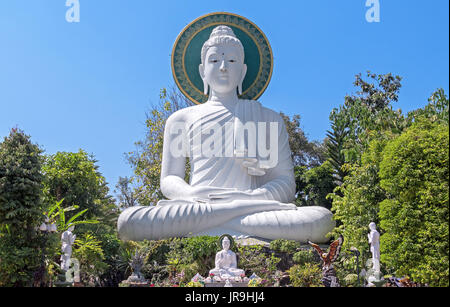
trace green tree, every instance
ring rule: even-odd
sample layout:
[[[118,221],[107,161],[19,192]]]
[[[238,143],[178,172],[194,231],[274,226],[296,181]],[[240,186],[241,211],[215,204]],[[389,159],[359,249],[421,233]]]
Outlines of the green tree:
[[[88,209],[84,217],[90,219],[97,218],[104,222],[111,222],[112,217],[110,215],[115,213],[114,208],[115,206],[112,197],[108,195],[109,190],[105,179],[98,170],[97,162],[93,156],[80,149],[77,153],[67,152],[59,152],[53,155],[48,156],[43,166],[44,182],[44,195],[47,202],[53,204],[63,199],[62,207],[66,208],[71,207],[77,207],[80,211]],[[67,214],[69,218],[77,212]]]
[[[358,163],[348,164],[344,164],[344,170],[348,172],[348,176],[346,176],[342,185],[337,187],[333,193],[329,195],[333,202],[332,209],[334,216],[338,223],[332,234],[334,236],[341,234],[345,237],[343,249],[344,251],[353,246],[359,249],[362,254],[363,261],[370,257],[369,247],[367,243],[368,224],[373,221],[379,225],[383,223],[380,213],[380,204],[389,199],[398,197],[404,193],[400,189],[396,190],[396,194],[391,194],[380,182],[380,165],[384,158],[387,164],[389,160],[385,158],[386,146],[403,134],[398,129],[386,130],[369,130],[365,132],[366,136],[366,141],[370,140],[361,154],[361,158]],[[442,123],[443,113],[448,112],[448,108],[433,108],[428,105],[409,114],[414,114],[414,119],[408,118],[404,121],[408,123],[417,122],[424,122],[432,124],[434,118],[436,123]],[[386,264],[385,269],[397,269],[387,262],[381,263]],[[387,230],[381,227],[380,231],[383,235]],[[401,180],[404,182],[410,179],[406,176]],[[425,111],[426,110],[434,110],[433,112]],[[394,158],[392,158],[392,163],[395,163]]]
[[[401,87],[401,77],[390,74],[378,75],[367,71],[367,81],[363,79],[361,74],[356,75],[354,84],[358,89],[355,94],[345,96],[344,104],[332,110],[330,117],[332,131],[327,132],[329,139],[327,143],[329,161],[333,166],[333,170],[337,186],[327,197],[332,200],[332,210],[338,225],[332,233],[336,237],[342,234],[345,238],[343,248],[345,250],[353,246],[361,250],[363,259],[369,257],[369,253],[366,236],[369,222],[378,222],[379,203],[386,198],[384,190],[380,187],[378,174],[381,154],[387,141],[402,132],[407,127],[407,121],[400,110],[392,110],[392,104],[398,100],[398,94]]]
[[[428,105],[421,109],[416,110],[408,113],[408,118],[411,123],[421,118],[423,119],[425,118],[430,121],[448,125],[449,123],[449,100],[442,88],[435,91],[428,100],[429,101]]]
[[[309,170],[319,167],[325,161],[326,151],[325,145],[316,141],[310,142],[301,128],[300,123],[301,118],[300,115],[294,115],[290,117],[282,112],[280,114],[284,121],[288,135],[291,152],[291,156],[294,164],[294,171],[296,183],[296,203],[301,206],[315,204],[319,203],[323,206],[328,206],[329,201],[323,199],[319,200],[316,193],[323,187],[314,188],[313,181],[315,180],[317,175],[323,175],[323,172],[312,171],[308,173]],[[327,193],[332,192],[331,188]]]
[[[315,142],[310,142],[301,128],[300,123],[301,119],[300,115],[294,115],[290,117],[282,112],[279,112],[284,121],[289,138],[289,143],[292,155],[292,158],[295,166],[303,166],[312,167],[320,165],[325,159],[324,155],[325,151],[322,144]]]
[[[322,206],[330,209],[332,204],[330,199],[327,199],[327,195],[333,192],[333,191],[336,186],[334,177],[332,164],[328,160],[320,165],[309,169],[305,167],[295,167],[295,172],[297,187],[297,204],[303,206]]]
[[[119,177],[118,183],[116,185],[116,189],[118,189],[113,192],[117,193],[118,207],[123,209],[137,205],[137,197],[136,193],[132,187],[130,186],[132,181],[130,178],[126,177]]]
[[[346,95],[344,104],[337,108],[333,109],[330,115],[330,121],[333,127],[337,127],[335,132],[339,135],[346,134],[343,148],[335,154],[345,154],[345,162],[350,163],[359,163],[362,154],[367,147],[372,137],[385,131],[389,131],[398,134],[406,127],[407,122],[400,110],[392,110],[392,103],[398,101],[398,93],[401,87],[401,77],[394,76],[390,73],[383,75],[378,75],[367,72],[367,76],[371,81],[365,81],[360,74],[356,76],[354,85],[359,88],[355,95]],[[335,172],[339,172],[338,168]]]
[[[342,184],[347,173],[344,169],[344,165],[347,163],[346,158],[344,153],[345,147],[346,138],[349,132],[344,125],[343,121],[331,122],[332,131],[327,131],[327,139],[325,143],[329,163],[331,164],[333,168],[332,170],[333,176],[335,180],[335,185],[340,185]]]
[[[44,221],[43,204],[41,198],[42,176],[41,172],[42,156],[42,150],[36,145],[31,143],[30,137],[26,135],[20,129],[12,129],[9,136],[0,144],[0,286],[30,286],[33,280],[33,276],[40,266],[42,237],[35,229]]]
[[[404,133],[387,144],[383,154],[383,158],[380,165],[380,185],[387,193],[388,197],[380,203],[380,212],[381,226],[385,233],[381,237],[381,260],[388,266],[393,268],[398,275],[409,275],[415,282],[427,283],[432,286],[449,286],[449,136],[448,125],[431,123],[426,119],[416,123]]]

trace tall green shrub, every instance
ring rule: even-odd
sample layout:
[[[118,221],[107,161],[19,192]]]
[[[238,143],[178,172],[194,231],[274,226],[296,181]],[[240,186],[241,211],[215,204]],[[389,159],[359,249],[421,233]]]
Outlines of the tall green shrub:
[[[36,145],[31,143],[30,138],[18,129],[12,129],[10,134],[0,145],[0,286],[28,286],[32,284],[33,276],[39,268],[42,239],[36,228],[42,223],[44,218],[41,197],[41,184],[42,180],[41,169],[42,158],[40,148]]]
[[[388,143],[383,154],[383,159],[380,165],[380,185],[388,193],[388,198],[380,203],[380,213],[381,223],[384,233],[381,237],[381,261],[395,269],[398,275],[409,275],[414,281],[428,284],[434,286],[449,286],[449,280],[449,136],[448,125],[431,124],[427,121],[419,121],[400,136]]]

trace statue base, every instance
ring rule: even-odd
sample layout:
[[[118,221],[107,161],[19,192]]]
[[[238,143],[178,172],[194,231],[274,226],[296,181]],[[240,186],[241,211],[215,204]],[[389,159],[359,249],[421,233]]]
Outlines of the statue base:
[[[57,281],[53,283],[54,287],[72,287],[74,286],[73,282],[70,282],[66,281],[66,275],[63,273],[59,274],[58,275],[58,281]]]
[[[119,285],[119,287],[148,287],[149,285],[149,281],[139,274],[137,274],[133,273],[133,274],[129,276],[127,280],[122,281]]]
[[[210,283],[206,283],[205,282],[204,287],[223,287],[225,286],[225,282],[212,282]],[[248,282],[231,282],[232,287],[248,287]]]

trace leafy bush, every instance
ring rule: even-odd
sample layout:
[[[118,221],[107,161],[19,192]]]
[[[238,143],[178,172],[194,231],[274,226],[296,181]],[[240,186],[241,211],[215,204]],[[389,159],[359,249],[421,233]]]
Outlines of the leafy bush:
[[[290,253],[295,253],[298,248],[300,248],[300,243],[292,240],[278,239],[277,239],[270,242],[270,249],[281,252]]]
[[[295,265],[290,268],[289,273],[291,284],[295,287],[322,287],[321,277],[322,273],[318,265],[310,263],[306,263],[305,265]]]
[[[303,265],[307,263],[312,263],[316,262],[316,260],[315,253],[311,250],[301,250],[303,251],[296,252],[293,256],[293,261],[298,264]]]
[[[109,190],[105,179],[98,170],[97,162],[93,156],[80,149],[78,153],[66,152],[59,152],[53,155],[47,156],[42,168],[44,176],[43,189],[45,200],[50,203],[64,199],[61,206],[65,208],[77,206],[82,210],[89,209],[86,215],[88,219],[99,216],[103,214],[102,210],[113,203],[111,197],[107,195]],[[73,215],[70,213],[68,219]]]
[[[74,243],[73,258],[77,258],[80,263],[80,275],[82,282],[90,286],[96,286],[100,285],[100,276],[105,272],[108,267],[108,265],[104,262],[105,258],[104,253],[101,247],[101,242],[96,239],[92,234],[86,233],[88,234],[84,234],[82,238],[77,238]]]
[[[207,275],[210,269],[212,269],[215,265],[215,255],[218,250],[217,242],[219,237],[211,236],[200,236],[190,238],[176,239],[172,240],[169,251],[167,255],[167,262],[170,271],[177,272],[185,271],[185,279],[193,277],[196,273],[191,267],[193,264],[197,264],[198,273],[203,276]]]
[[[275,275],[277,271],[277,266],[280,261],[280,258],[276,257],[274,253],[266,251],[261,245],[238,245],[238,267],[245,269],[246,275],[250,275],[254,273],[260,277],[268,283],[275,283]]]
[[[384,231],[381,237],[381,261],[395,269],[397,275],[407,275],[416,282],[427,283],[432,286],[449,286],[449,280],[449,136],[448,125],[432,124],[428,121],[419,121],[398,137],[387,144],[380,167],[381,186],[390,196],[380,204],[380,211],[381,225]]]
[[[343,280],[343,286],[350,287],[354,287],[358,285],[357,283],[358,281],[358,275],[356,274],[348,274]]]
[[[199,237],[185,238],[182,241],[182,246],[184,255],[186,256],[185,261],[190,262],[198,262],[198,263],[208,267],[209,266],[214,265],[214,263],[215,255],[219,249],[217,245],[218,237],[212,236],[197,236]]]
[[[102,286],[112,287],[117,286],[125,279],[125,274],[128,263],[128,261],[124,261],[125,259],[121,258],[122,250],[123,249],[121,241],[118,238],[116,234],[106,234],[101,236],[100,234],[99,239],[101,243],[101,248],[103,251],[105,257],[104,261],[107,265],[107,269],[100,277]],[[128,257],[125,258],[128,260]]]
[[[148,250],[149,256],[148,261],[152,263],[155,261],[159,264],[165,264],[167,261],[167,254],[171,249],[174,244],[172,239],[168,239],[166,240],[146,241],[148,245]]]
[[[143,267],[142,272],[145,278],[151,281],[150,282],[150,283],[158,286],[170,285],[168,281],[169,277],[169,275],[168,266],[159,264],[155,261],[152,263],[148,263]]]

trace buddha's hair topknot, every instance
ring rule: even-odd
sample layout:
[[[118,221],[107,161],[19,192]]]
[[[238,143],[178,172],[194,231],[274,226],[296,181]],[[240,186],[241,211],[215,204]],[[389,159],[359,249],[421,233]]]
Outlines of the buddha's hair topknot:
[[[217,36],[223,36],[225,35],[230,36],[236,38],[235,34],[234,33],[231,28],[227,26],[222,25],[220,26],[216,26],[218,27],[214,28],[210,36],[210,39]]]
[[[233,31],[229,26],[221,25],[214,28],[208,40],[204,44],[201,51],[201,62],[205,64],[205,59],[207,51],[210,47],[215,46],[221,44],[229,44],[233,45],[237,47],[239,51],[239,55],[244,62],[244,49],[242,44],[240,40],[236,36]]]

